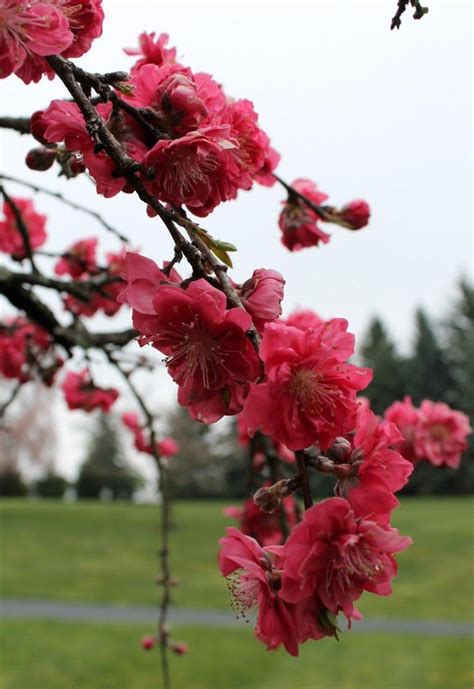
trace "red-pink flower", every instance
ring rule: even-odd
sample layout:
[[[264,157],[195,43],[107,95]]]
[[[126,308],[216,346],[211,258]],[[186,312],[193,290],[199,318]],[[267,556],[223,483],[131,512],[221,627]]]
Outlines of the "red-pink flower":
[[[267,151],[266,157],[263,166],[255,175],[255,181],[256,181],[263,186],[270,187],[274,185],[276,181],[273,172],[276,168],[281,158],[280,154],[270,146]]]
[[[25,62],[37,60],[39,56],[47,56],[63,52],[71,45],[74,37],[69,28],[69,23],[64,13],[52,2],[29,2],[18,0],[3,0],[0,9],[0,78],[5,78],[13,72],[18,72]]]
[[[357,518],[347,500],[336,497],[325,500],[305,511],[304,520],[293,529],[284,547],[281,597],[289,603],[297,603],[314,595],[320,600],[325,608],[335,614],[342,611],[349,620],[360,615],[353,605],[365,590],[380,595],[389,595],[391,591],[391,581],[398,571],[394,554],[408,547],[412,541],[407,537],[401,537],[398,531],[389,526],[382,526],[371,520]]]
[[[44,73],[51,79],[55,74],[44,57],[61,53],[64,57],[78,57],[88,51],[93,40],[102,34],[103,13],[100,0],[47,0],[43,2],[36,0],[28,2],[20,0],[3,0],[0,10],[0,79],[14,72],[26,83],[37,82]]]
[[[112,388],[101,388],[96,386],[92,380],[87,368],[78,373],[70,371],[67,373],[62,384],[62,388],[68,408],[72,410],[81,409],[88,412],[98,408],[105,413],[109,412],[111,407],[119,396],[118,391]]]
[[[255,503],[253,499],[249,498],[244,503],[242,508],[231,506],[224,509],[224,515],[237,520],[241,532],[246,535],[253,537],[262,546],[276,545],[280,544],[285,540],[281,530],[280,519],[280,508],[272,513],[263,512]],[[282,504],[285,512],[287,523],[290,529],[296,524],[297,520],[295,508],[295,503],[291,495],[283,499]]]
[[[144,165],[154,171],[153,179],[146,184],[150,192],[163,201],[176,205],[186,205],[195,215],[206,216],[222,201],[235,197],[236,189],[229,176],[229,158],[224,153],[237,145],[230,140],[230,128],[226,126],[212,126],[191,132],[180,138],[173,140],[159,140],[144,158]]]
[[[127,48],[123,51],[128,55],[141,57],[133,65],[132,70],[137,70],[148,64],[154,64],[158,66],[167,63],[174,63],[176,56],[176,48],[166,48],[169,39],[169,35],[165,33],[161,33],[157,38],[155,32],[149,33],[144,32],[139,35],[138,40],[139,44],[138,48]]]
[[[402,457],[400,453],[392,448],[400,443],[401,435],[394,424],[380,421],[372,411],[361,406],[358,414],[355,434],[351,438],[346,457],[342,457],[339,468],[348,472],[341,472],[337,487],[338,494],[347,498],[357,516],[363,516],[382,523],[388,523],[391,511],[400,504],[394,494],[405,486],[413,469],[412,463]]]
[[[180,276],[174,268],[168,274],[163,272],[153,260],[133,252],[127,252],[125,259],[125,264],[124,269],[121,275],[128,284],[121,292],[118,297],[118,301],[122,303],[126,303],[131,307],[138,312],[151,315],[155,313],[155,308],[153,304],[153,298],[159,285],[163,284],[172,283],[179,284],[182,280]]]
[[[307,247],[316,246],[321,242],[328,243],[331,236],[321,230],[318,224],[319,220],[317,213],[298,197],[290,194],[288,198],[284,203],[284,207],[280,215],[279,224],[282,234],[281,241],[291,252]],[[314,183],[306,179],[296,179],[291,186],[298,192],[303,195],[316,205],[320,205],[328,198],[327,194],[319,191]]]
[[[250,315],[241,308],[226,309],[226,296],[203,279],[192,282],[186,289],[170,284],[157,285],[151,299],[152,280],[146,278],[142,283],[129,277],[130,286],[125,298],[134,309],[133,318],[134,327],[141,333],[140,344],[150,343],[167,356],[167,367],[172,377],[179,384],[178,401],[187,407],[192,417],[211,423],[225,414],[240,411],[247,383],[259,376],[259,363],[257,355],[246,335],[251,323]]]
[[[250,278],[242,284],[239,290],[240,297],[246,309],[250,314],[257,329],[261,332],[265,324],[276,320],[281,314],[281,302],[283,298],[285,281],[279,272],[274,270],[260,269],[256,269]]]
[[[461,412],[453,410],[446,404],[440,402],[436,403],[425,399],[421,404],[419,410],[419,419],[415,437],[415,442],[414,446],[416,455],[419,459],[425,459],[437,466],[447,466],[457,470],[461,460],[461,455],[467,446],[467,437],[472,431],[468,417]]]
[[[179,453],[179,447],[175,440],[169,437],[168,437],[158,442],[157,446],[159,454],[164,457],[172,457]]]
[[[56,356],[51,349],[52,341],[47,331],[35,324],[20,317],[0,322],[0,372],[3,377],[10,379],[16,379],[21,383],[29,381],[33,371],[37,371],[45,384],[50,385],[53,381],[56,372],[63,362],[61,358]]]
[[[317,327],[325,321],[313,311],[309,309],[297,309],[286,318],[281,321],[287,325],[295,327],[301,330],[306,330],[309,328]]]
[[[355,200],[350,202],[343,207],[341,212],[343,220],[351,225],[353,229],[360,229],[364,227],[368,224],[370,216],[370,208],[366,201],[362,200]]]
[[[63,275],[68,275],[75,279],[77,279],[84,275],[97,272],[97,265],[96,252],[98,240],[94,237],[79,240],[71,245],[55,265],[55,273],[60,276]]]
[[[414,446],[417,430],[419,423],[419,413],[413,404],[410,396],[405,396],[403,402],[397,401],[387,408],[384,414],[384,419],[396,425],[402,436],[401,441],[397,443],[397,447],[403,456],[410,461],[415,462],[419,459],[416,455]]]
[[[4,202],[3,207],[4,219],[0,220],[0,251],[10,254],[14,259],[22,259],[26,257],[27,253],[20,229],[19,231],[15,214],[9,203]],[[45,230],[46,220],[46,216],[36,212],[32,201],[27,199],[12,197],[12,201],[18,210],[28,235],[30,245],[33,250],[37,249],[46,241],[47,235]]]
[[[243,415],[251,436],[258,430],[283,443],[291,450],[298,450],[317,443],[325,450],[338,435],[342,435],[354,427],[357,405],[354,394],[368,385],[372,376],[370,369],[361,368],[345,362],[353,352],[354,337],[346,332],[347,322],[342,319],[333,319],[314,328],[304,331],[278,323],[271,323],[266,326],[260,348],[260,356],[264,363],[266,378],[263,383],[253,384],[245,404]]]
[[[220,540],[221,548],[219,558],[220,569],[223,576],[229,578],[231,594],[236,611],[244,615],[252,608],[258,605],[258,614],[256,626],[256,636],[264,642],[269,650],[276,648],[282,644],[291,655],[298,655],[298,632],[290,608],[279,596],[278,592],[281,582],[278,569],[279,559],[274,545],[271,550],[262,549],[254,539],[243,534],[235,528],[226,528],[227,535]]]

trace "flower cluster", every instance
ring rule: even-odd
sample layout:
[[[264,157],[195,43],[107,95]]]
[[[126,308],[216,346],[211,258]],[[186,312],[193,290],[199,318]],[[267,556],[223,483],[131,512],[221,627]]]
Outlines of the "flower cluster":
[[[472,431],[468,417],[461,412],[453,410],[445,403],[423,400],[419,408],[415,408],[410,397],[406,396],[402,402],[395,402],[386,410],[384,415],[385,419],[396,425],[400,432],[402,437],[398,444],[400,451],[406,458],[415,463],[421,460],[425,460],[436,466],[445,466],[455,469],[459,468],[462,452],[467,448],[467,437]]]
[[[291,251],[297,251],[307,247],[317,246],[321,243],[329,243],[330,235],[323,231],[320,226],[321,220],[330,220],[353,230],[361,229],[367,225],[370,217],[370,208],[364,200],[355,200],[347,204],[339,211],[331,207],[322,205],[328,198],[327,194],[319,190],[316,184],[307,179],[299,178],[294,181],[279,217],[279,226],[282,233],[281,240],[284,246]]]
[[[394,554],[404,549],[411,543],[411,539],[401,537],[396,529],[358,515],[344,498],[335,497],[327,499],[306,511],[302,522],[295,526],[284,546],[261,547],[257,541],[234,528],[227,528],[227,535],[220,540],[221,547],[219,561],[221,572],[228,580],[234,605],[241,614],[258,605],[256,635],[271,650],[282,644],[291,655],[298,655],[298,646],[309,639],[317,640],[327,636],[337,636],[336,616],[341,610],[348,620],[362,618],[354,605],[364,591],[386,596],[391,593],[391,581],[398,571]]]
[[[66,57],[79,57],[88,51],[93,40],[101,35],[103,18],[102,0],[2,0],[0,8],[0,42],[1,46],[0,65],[0,78],[4,78],[14,73],[27,84],[39,81],[42,75],[46,73],[50,79],[54,74],[44,57],[60,54]]]
[[[86,368],[79,372],[68,371],[62,383],[62,388],[67,405],[70,410],[76,410],[80,409],[87,412],[91,412],[95,409],[99,409],[104,413],[108,413],[119,396],[118,390],[111,388],[103,388],[96,386],[91,377],[89,370]]]
[[[23,260],[27,255],[27,249],[21,232],[18,226],[18,220],[16,216],[14,208],[18,211],[24,229],[28,236],[30,247],[33,250],[37,249],[45,243],[47,236],[45,228],[46,222],[46,216],[36,212],[32,201],[24,198],[12,197],[12,204],[5,201],[3,207],[4,219],[0,219],[0,251],[9,254],[16,260]]]
[[[28,382],[32,377],[36,373],[46,385],[52,385],[56,373],[63,363],[63,359],[56,355],[52,345],[52,341],[48,333],[41,327],[23,318],[18,317],[0,322],[0,372],[3,377],[10,379],[15,379],[22,383]]]
[[[184,205],[197,216],[206,216],[221,202],[235,198],[239,189],[250,189],[254,181],[269,186],[274,182],[272,171],[280,158],[270,146],[269,138],[260,127],[252,103],[247,100],[234,100],[227,98],[219,84],[209,74],[197,73],[175,61],[176,50],[165,48],[167,37],[141,34],[138,54],[142,56],[134,65],[123,99],[145,116],[155,133],[151,141],[149,128],[144,128],[127,112],[113,110],[110,103],[97,105],[97,110],[129,156],[142,165],[147,172],[143,177],[144,184],[154,197],[174,205]],[[63,143],[68,151],[76,152],[96,182],[98,193],[110,197],[127,188],[126,180],[114,174],[114,165],[105,153],[96,153],[77,104],[53,101],[46,111],[36,115],[34,131],[42,142]]]
[[[134,438],[134,446],[139,451],[148,454],[153,454],[153,449],[151,441],[147,434],[145,429],[140,422],[137,414],[133,412],[126,412],[122,414],[122,422],[128,429],[132,431]],[[172,438],[166,437],[161,440],[156,442],[156,452],[162,457],[172,457],[179,453],[179,448],[177,444]]]

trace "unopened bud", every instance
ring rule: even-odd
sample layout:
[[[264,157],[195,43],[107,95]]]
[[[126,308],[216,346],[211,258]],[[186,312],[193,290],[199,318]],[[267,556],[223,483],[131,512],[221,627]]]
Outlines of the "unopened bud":
[[[170,644],[170,648],[175,654],[179,655],[183,655],[187,653],[188,653],[189,649],[187,645],[183,642],[172,642],[174,643]]]
[[[350,442],[346,438],[342,437],[337,437],[333,444],[330,447],[327,452],[327,457],[337,463],[342,463],[346,461],[349,457],[352,447]]]
[[[354,200],[344,206],[341,211],[341,217],[347,224],[351,226],[351,229],[357,230],[365,227],[368,223],[370,215],[370,206],[363,200]]]
[[[28,168],[37,171],[45,171],[51,168],[56,159],[56,150],[51,148],[42,148],[38,147],[30,150],[26,155],[25,162]]]
[[[156,642],[156,637],[148,635],[144,636],[141,640],[141,645],[144,650],[151,650],[154,646]]]
[[[44,134],[46,130],[47,125],[43,118],[44,112],[40,110],[33,113],[30,118],[30,131],[34,138],[42,144],[46,146],[49,142],[44,138]]]
[[[86,170],[85,166],[81,159],[74,155],[69,159],[69,170],[72,177],[74,177],[82,173]]]
[[[264,512],[268,513],[272,513],[276,511],[279,507],[281,499],[278,491],[274,491],[274,485],[269,488],[265,487],[258,489],[254,495],[254,503]]]

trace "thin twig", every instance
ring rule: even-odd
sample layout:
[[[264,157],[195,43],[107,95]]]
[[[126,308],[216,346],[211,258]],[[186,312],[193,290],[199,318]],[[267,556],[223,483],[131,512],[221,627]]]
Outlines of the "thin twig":
[[[85,213],[92,217],[104,227],[108,231],[115,235],[123,242],[129,244],[130,240],[123,234],[111,225],[97,212],[65,197],[60,192],[56,192],[36,184],[33,184],[22,179],[10,175],[0,174],[0,178],[21,185],[30,189],[36,193],[42,193],[56,199],[62,203],[78,211]]]
[[[15,131],[23,135],[30,134],[30,117],[12,117],[4,116],[0,118],[0,128],[10,129]]]
[[[3,196],[6,203],[11,209],[15,218],[17,228],[21,236],[24,247],[26,257],[27,257],[30,263],[32,271],[35,273],[39,272],[34,260],[32,248],[29,235],[28,228],[18,207],[11,197],[7,193],[2,185],[0,185],[0,192]]]
[[[296,451],[295,453],[298,472],[298,475],[300,479],[304,505],[305,509],[310,508],[313,504],[313,500],[306,465],[306,461],[305,454],[304,450],[300,451]]]

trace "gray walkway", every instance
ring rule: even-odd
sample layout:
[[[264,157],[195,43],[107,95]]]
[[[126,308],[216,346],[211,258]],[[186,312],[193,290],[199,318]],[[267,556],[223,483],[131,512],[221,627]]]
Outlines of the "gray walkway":
[[[5,619],[48,619],[70,621],[97,622],[143,622],[156,620],[157,613],[155,609],[148,607],[115,606],[104,604],[90,604],[37,600],[15,599],[0,599],[0,618]],[[381,632],[390,633],[407,633],[434,636],[474,636],[474,624],[469,623],[442,621],[426,621],[369,619],[358,623],[354,622],[352,631],[359,633]],[[227,627],[243,627],[246,621],[235,617],[231,611],[217,610],[203,610],[184,608],[173,608],[170,612],[170,621],[179,624]]]

